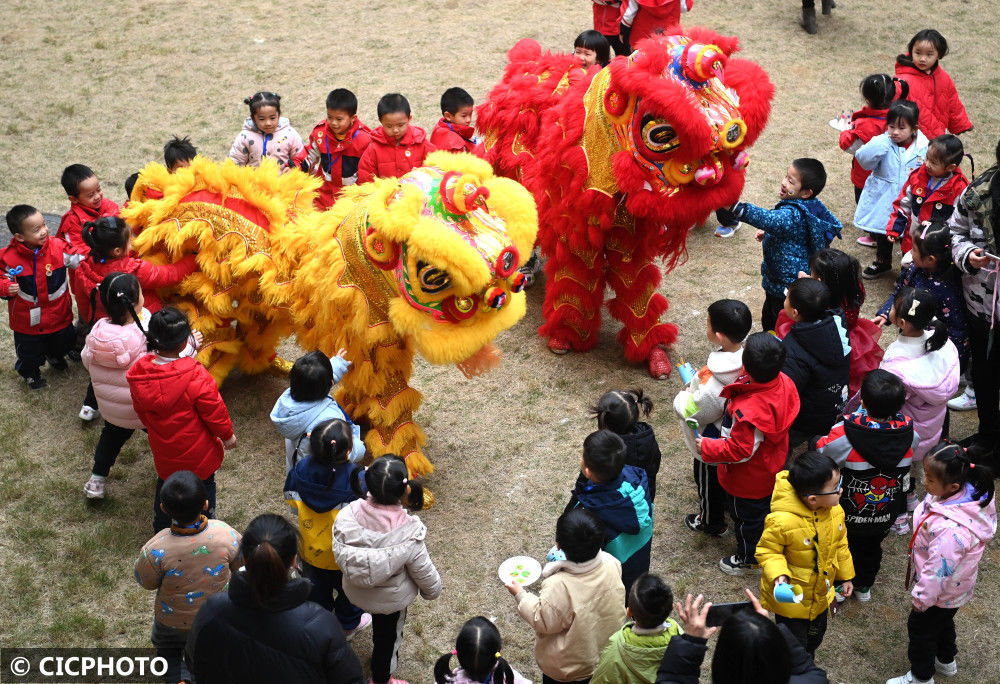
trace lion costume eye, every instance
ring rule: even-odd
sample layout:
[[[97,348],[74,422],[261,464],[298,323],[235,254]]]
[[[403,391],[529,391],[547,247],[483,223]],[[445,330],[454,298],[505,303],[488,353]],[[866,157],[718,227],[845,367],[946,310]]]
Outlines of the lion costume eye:
[[[648,114],[643,117],[641,129],[643,142],[651,151],[660,153],[667,152],[676,148],[679,144],[676,133],[673,127],[661,119],[654,118]]]
[[[429,294],[436,294],[441,292],[449,287],[451,283],[451,279],[447,272],[421,261],[417,261],[417,269],[418,277],[422,290]]]

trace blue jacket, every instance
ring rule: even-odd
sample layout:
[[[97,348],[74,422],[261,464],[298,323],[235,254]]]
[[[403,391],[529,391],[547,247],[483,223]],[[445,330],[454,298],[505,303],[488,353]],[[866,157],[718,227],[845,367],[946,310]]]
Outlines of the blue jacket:
[[[916,138],[908,148],[902,148],[891,141],[886,133],[876,136],[855,152],[855,160],[864,168],[871,171],[860,196],[854,218],[854,226],[866,231],[885,235],[888,222],[892,213],[893,203],[898,197],[911,173],[922,164],[927,152],[928,140],[919,130]]]
[[[809,272],[810,258],[814,252],[828,247],[834,236],[839,237],[842,224],[817,198],[781,200],[772,211],[747,203],[738,203],[732,211],[739,219],[765,231],[762,244],[764,257],[761,267],[763,289],[768,293],[783,298],[785,289],[797,279],[799,271]]]
[[[627,592],[632,582],[640,575],[649,570],[653,526],[652,513],[646,472],[642,468],[626,465],[618,478],[614,481],[600,484],[591,481],[581,474],[577,480],[567,510],[578,507],[585,508],[599,517],[606,527],[606,542],[603,549],[622,563],[622,580]]]

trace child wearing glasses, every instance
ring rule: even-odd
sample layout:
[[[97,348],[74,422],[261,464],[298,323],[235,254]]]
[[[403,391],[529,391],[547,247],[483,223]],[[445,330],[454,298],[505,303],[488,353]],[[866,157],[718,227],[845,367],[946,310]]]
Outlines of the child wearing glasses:
[[[854,567],[848,544],[844,512],[840,504],[842,481],[841,471],[828,455],[808,451],[796,459],[788,470],[778,473],[771,502],[771,511],[766,518],[764,531],[756,548],[756,557],[761,569],[761,606],[775,613],[775,622],[785,625],[812,656],[821,643],[827,627],[827,611],[835,595],[834,581],[842,581],[841,589],[845,598],[853,592]],[[778,588],[783,584],[792,584],[791,593]]]

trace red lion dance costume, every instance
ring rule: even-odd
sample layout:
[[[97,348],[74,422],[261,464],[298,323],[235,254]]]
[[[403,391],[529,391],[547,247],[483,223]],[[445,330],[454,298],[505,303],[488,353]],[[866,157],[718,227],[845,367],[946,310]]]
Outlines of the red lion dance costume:
[[[742,191],[749,148],[765,126],[774,89],[766,73],[755,63],[730,57],[738,48],[738,40],[703,29],[677,27],[673,33],[641,41],[632,56],[615,58],[606,68],[581,69],[572,55],[545,53],[530,39],[520,41],[508,54],[509,63],[503,78],[477,112],[490,161],[498,173],[517,178],[533,193],[539,210],[539,245],[547,257],[544,323],[539,330],[553,352],[587,351],[597,344],[606,284],[615,292],[607,309],[624,326],[617,337],[629,362],[647,362],[654,377],[662,377],[670,368],[663,347],[676,341],[677,327],[659,320],[669,304],[657,290],[662,275],[654,260],[662,257],[669,272],[685,254],[686,233],[718,207],[736,203]]]

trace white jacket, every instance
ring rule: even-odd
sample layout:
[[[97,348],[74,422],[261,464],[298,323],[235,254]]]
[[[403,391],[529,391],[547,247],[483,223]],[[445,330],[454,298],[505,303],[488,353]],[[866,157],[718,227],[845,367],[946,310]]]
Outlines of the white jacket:
[[[695,432],[685,423],[687,419],[697,419],[699,432],[712,423],[721,431],[721,422],[724,412],[725,401],[720,396],[722,389],[736,380],[742,372],[742,348],[736,352],[726,352],[721,349],[710,354],[704,367],[692,378],[686,389],[678,393],[673,402],[675,412],[680,420],[682,432],[688,447],[694,456],[700,460],[700,452],[695,445]]]

